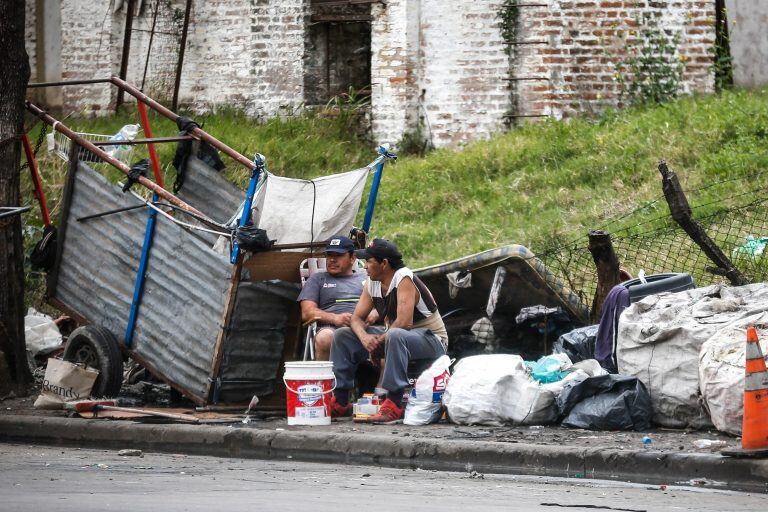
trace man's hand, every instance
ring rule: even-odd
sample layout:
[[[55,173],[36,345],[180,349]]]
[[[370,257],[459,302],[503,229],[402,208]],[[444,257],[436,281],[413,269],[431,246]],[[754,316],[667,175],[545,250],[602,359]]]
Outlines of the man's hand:
[[[333,324],[338,327],[343,327],[350,326],[352,314],[348,312],[348,313],[337,314],[334,316],[334,320]]]
[[[369,352],[373,352],[384,340],[384,334],[366,334],[360,338],[361,343],[365,349]]]

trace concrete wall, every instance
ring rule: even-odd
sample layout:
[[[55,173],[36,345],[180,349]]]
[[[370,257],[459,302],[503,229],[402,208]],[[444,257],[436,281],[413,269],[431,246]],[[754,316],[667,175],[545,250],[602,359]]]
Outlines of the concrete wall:
[[[730,49],[734,66],[734,84],[743,87],[758,87],[768,84],[768,2],[737,0],[725,0],[730,42]]]

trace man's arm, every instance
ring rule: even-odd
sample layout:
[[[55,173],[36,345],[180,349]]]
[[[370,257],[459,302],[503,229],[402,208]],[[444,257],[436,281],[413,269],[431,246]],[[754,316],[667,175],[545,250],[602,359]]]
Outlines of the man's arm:
[[[305,299],[300,302],[303,323],[314,319],[318,319],[320,323],[338,326],[348,326],[350,321],[351,315],[350,313],[345,313],[337,314],[325,311],[319,308],[318,304],[313,301]]]
[[[410,278],[403,278],[398,285],[397,290],[397,315],[395,321],[388,328],[400,328],[410,330],[413,325],[413,313],[418,297],[418,292],[413,282]]]
[[[366,330],[366,319],[373,309],[373,302],[368,292],[367,288],[364,288],[355,310],[351,317],[350,326],[364,347],[370,352],[383,340],[383,336],[369,334]]]

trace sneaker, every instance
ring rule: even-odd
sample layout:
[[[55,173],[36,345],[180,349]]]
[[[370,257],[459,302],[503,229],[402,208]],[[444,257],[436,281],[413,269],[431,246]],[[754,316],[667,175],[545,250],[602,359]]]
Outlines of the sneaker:
[[[331,418],[348,417],[352,415],[353,407],[351,403],[349,403],[345,406],[338,403],[335,395],[331,400]]]
[[[402,418],[404,410],[389,399],[386,399],[380,408],[378,414],[362,419],[355,419],[356,422],[365,423],[374,423],[376,424],[393,422]]]

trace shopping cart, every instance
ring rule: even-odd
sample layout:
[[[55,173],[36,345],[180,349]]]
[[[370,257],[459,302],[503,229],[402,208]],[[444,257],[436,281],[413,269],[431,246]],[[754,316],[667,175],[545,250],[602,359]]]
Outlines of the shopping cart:
[[[68,161],[72,141],[65,135],[54,128],[53,132],[47,135],[47,146],[48,152],[56,155],[66,161]],[[108,142],[114,140],[118,142],[121,140],[133,140],[140,129],[137,125],[126,125],[117,134],[111,135],[97,134],[81,132],[75,132],[81,137],[92,142]],[[128,165],[135,146],[118,143],[114,145],[101,146],[102,149],[118,160]],[[78,160],[94,163],[104,163],[101,159],[86,148],[80,147],[78,153]],[[130,126],[136,129],[126,130],[126,128]]]

